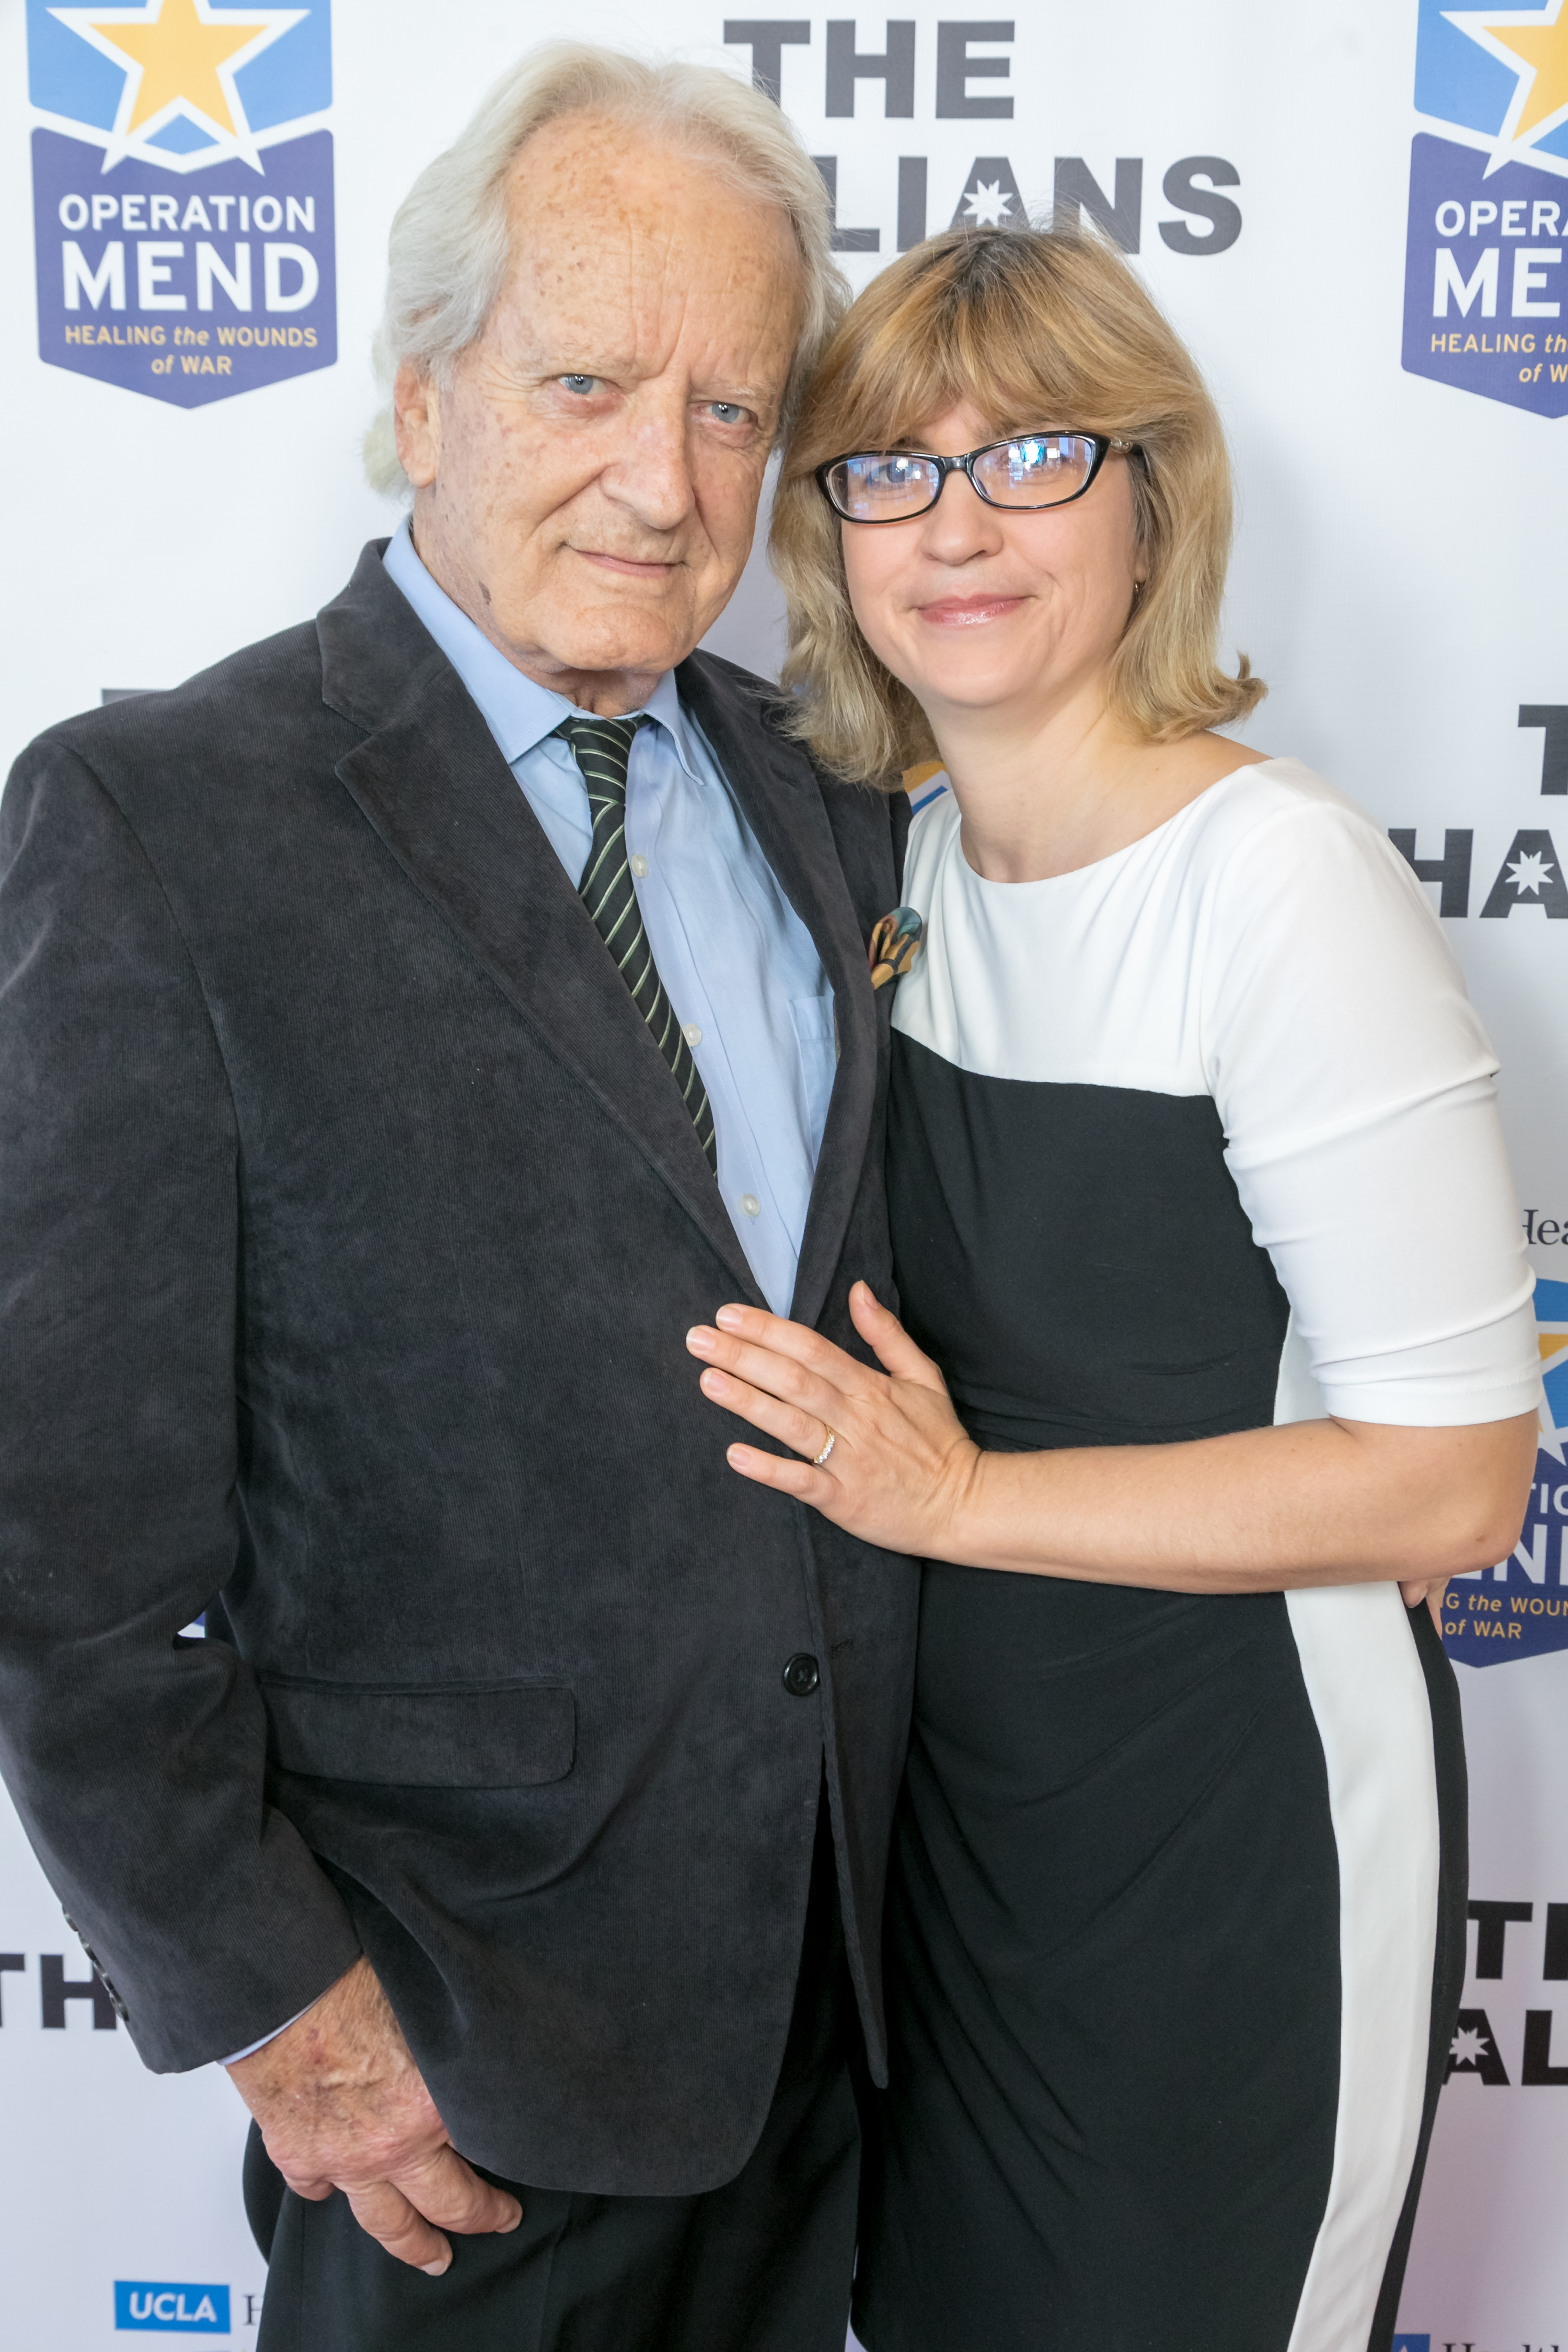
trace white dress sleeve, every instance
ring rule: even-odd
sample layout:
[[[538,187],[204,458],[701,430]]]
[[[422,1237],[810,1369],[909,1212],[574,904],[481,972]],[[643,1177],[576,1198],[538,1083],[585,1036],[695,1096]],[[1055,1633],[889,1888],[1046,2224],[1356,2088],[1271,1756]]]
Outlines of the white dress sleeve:
[[[1300,800],[1248,830],[1221,861],[1210,881],[1201,971],[1203,1065],[1227,1137],[1226,1158],[1258,1242],[1268,1251],[1291,1306],[1293,1340],[1306,1351],[1326,1412],[1368,1423],[1428,1427],[1487,1423],[1531,1411],[1541,1395],[1530,1269],[1495,1100],[1496,1058],[1423,890],[1398,854],[1354,805],[1327,793]]]

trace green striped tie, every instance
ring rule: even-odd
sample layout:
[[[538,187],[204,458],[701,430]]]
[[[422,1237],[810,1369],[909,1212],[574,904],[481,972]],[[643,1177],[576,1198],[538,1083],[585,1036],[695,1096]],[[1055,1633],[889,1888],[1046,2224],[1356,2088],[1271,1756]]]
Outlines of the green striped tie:
[[[660,980],[645,931],[629,865],[625,829],[630,745],[646,718],[636,715],[612,719],[580,717],[564,721],[555,731],[568,742],[587,786],[594,835],[579,892],[588,913],[621,973],[681,1092],[710,1168],[717,1173],[716,1131],[708,1097],[682,1029]]]

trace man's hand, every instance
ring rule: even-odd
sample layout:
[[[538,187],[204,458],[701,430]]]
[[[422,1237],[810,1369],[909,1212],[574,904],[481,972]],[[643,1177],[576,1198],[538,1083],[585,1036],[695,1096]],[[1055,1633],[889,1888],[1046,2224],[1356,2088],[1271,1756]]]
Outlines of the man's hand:
[[[465,2234],[506,2233],[517,2228],[522,2216],[517,2200],[482,2180],[456,2152],[374,1972],[363,1957],[312,2006],[260,2050],[227,2068],[261,2130],[270,2157],[292,2191],[316,2201],[342,2189],[360,2225],[394,2256],[434,2276],[445,2273],[452,2258],[445,2230]]]

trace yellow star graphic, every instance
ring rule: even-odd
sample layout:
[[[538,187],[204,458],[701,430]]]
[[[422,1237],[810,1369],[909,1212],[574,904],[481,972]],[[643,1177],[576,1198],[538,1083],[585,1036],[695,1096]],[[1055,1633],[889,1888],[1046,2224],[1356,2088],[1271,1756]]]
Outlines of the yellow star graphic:
[[[193,0],[160,0],[155,13],[142,24],[128,24],[122,19],[88,20],[98,36],[142,71],[126,132],[132,132],[174,101],[183,100],[231,135],[237,131],[218,70],[234,54],[248,46],[268,20],[237,17],[222,23],[203,21]]]
[[[1485,23],[1494,40],[1534,73],[1512,135],[1515,141],[1524,141],[1531,132],[1568,104],[1568,7],[1561,10],[1554,22],[1528,26],[1514,20],[1493,18]]]

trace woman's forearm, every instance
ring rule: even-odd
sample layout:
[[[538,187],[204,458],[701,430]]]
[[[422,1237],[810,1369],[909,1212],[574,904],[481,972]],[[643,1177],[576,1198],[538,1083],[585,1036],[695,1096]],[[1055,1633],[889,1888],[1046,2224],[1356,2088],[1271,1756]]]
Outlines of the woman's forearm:
[[[703,1393],[790,1453],[731,1444],[727,1458],[741,1475],[799,1498],[862,1539],[891,1550],[965,1565],[1205,1594],[1384,1580],[1422,1585],[1504,1559],[1518,1539],[1536,1455],[1535,1413],[1464,1426],[1422,1429],[1327,1419],[1169,1444],[1010,1454],[980,1452],[961,1427],[939,1370],[861,1282],[850,1289],[850,1315],[883,1369],[873,1370],[815,1332],[752,1307],[731,1304],[687,1335],[688,1349],[704,1362]]]
[[[1534,1415],[1459,1428],[1414,1429],[1324,1419],[1166,1445],[1021,1454],[982,1453],[972,1460],[928,1555],[970,1565],[1190,1592],[1234,1592],[1383,1579],[1440,1578],[1491,1564],[1510,1551],[1522,1520],[1535,1454]]]

